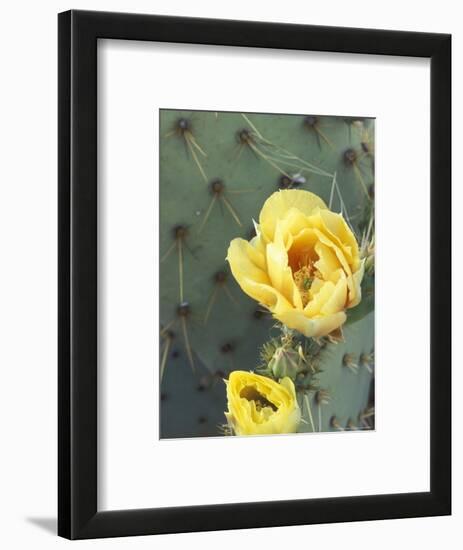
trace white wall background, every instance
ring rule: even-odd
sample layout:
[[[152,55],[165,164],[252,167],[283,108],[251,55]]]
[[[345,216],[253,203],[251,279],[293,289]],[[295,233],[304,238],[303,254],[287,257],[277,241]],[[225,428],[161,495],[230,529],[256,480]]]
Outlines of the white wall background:
[[[463,27],[458,2],[443,0],[439,2],[391,0],[380,3],[352,0],[301,2],[295,0],[256,2],[237,0],[226,4],[210,0],[166,0],[155,3],[147,1],[96,0],[71,4],[59,0],[47,2],[10,2],[2,8],[0,41],[0,331],[0,545],[10,550],[33,547],[38,550],[75,544],[86,547],[147,547],[156,544],[162,548],[198,547],[205,548],[264,547],[270,549],[293,545],[323,548],[374,548],[378,550],[410,544],[421,549],[441,547],[455,548],[462,536],[463,504],[462,479],[463,445],[459,430],[463,420],[463,403],[454,403],[454,516],[450,517],[196,534],[72,543],[55,537],[56,481],[56,61],[56,13],[71,8],[244,19],[350,26],[443,32],[453,32],[454,76],[454,121],[462,120],[463,72],[461,60],[463,51]],[[454,211],[463,199],[461,164],[456,161],[463,146],[462,136],[457,130],[454,134]],[[463,301],[458,279],[462,264],[461,256],[455,255],[454,311]],[[454,389],[462,386],[463,374],[458,367],[454,372]],[[463,222],[461,215],[454,222],[454,235],[461,234]],[[458,336],[463,327],[456,314],[454,332]],[[458,348],[453,356],[455,365],[462,363]]]

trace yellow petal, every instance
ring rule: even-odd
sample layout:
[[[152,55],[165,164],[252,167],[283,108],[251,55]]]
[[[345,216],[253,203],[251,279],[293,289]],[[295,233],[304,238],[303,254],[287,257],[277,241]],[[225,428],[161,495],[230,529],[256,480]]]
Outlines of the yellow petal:
[[[274,308],[276,311],[293,306],[276,290],[272,287],[270,279],[266,271],[259,266],[266,266],[266,260],[258,250],[247,241],[238,238],[233,240],[230,244],[228,251],[227,257],[233,276],[245,293],[267,307]]]
[[[315,232],[320,242],[331,249],[333,251],[341,265],[347,275],[351,275],[351,268],[347,259],[341,247],[331,240],[324,234],[319,230],[315,228]]]
[[[361,261],[359,269],[354,273],[352,278],[353,280],[353,289],[349,292],[349,296],[348,307],[350,308],[354,307],[360,303],[362,297],[361,284],[363,277],[364,273],[364,269],[365,259]]]
[[[354,299],[356,291],[352,275],[352,270],[347,259],[342,249],[338,246],[319,230],[315,228],[315,231],[321,243],[327,246],[332,249],[340,263],[346,275],[347,280],[347,284],[349,292],[349,300]]]
[[[263,269],[265,269],[265,245],[259,233],[249,241],[249,243],[253,249],[252,254],[256,255],[254,260],[256,264]]]
[[[294,307],[285,297],[274,288],[268,284],[264,284],[256,282],[244,276],[237,277],[235,276],[236,280],[244,292],[249,296],[269,309],[273,313],[278,314],[282,311],[288,310]]]
[[[318,240],[316,233],[312,228],[305,228],[296,235],[293,239],[293,241],[288,253],[289,262],[293,270],[296,271],[305,265],[307,265],[309,261],[314,261],[317,255],[315,247]]]
[[[319,241],[317,241],[315,245],[315,251],[319,259],[315,262],[315,266],[320,272],[322,276],[325,280],[331,280],[331,277],[334,272],[338,271],[341,266],[340,262],[332,248],[324,244]]]
[[[278,224],[275,234],[275,241],[267,245],[266,250],[266,256],[268,272],[272,286],[278,291],[291,303],[296,307],[302,308],[302,301],[299,290],[294,280],[292,270],[288,264],[288,255],[285,246],[281,229]]]
[[[317,338],[328,335],[329,333],[342,326],[346,319],[346,315],[344,312],[340,312],[327,316],[314,318],[312,319],[305,316],[303,312],[294,309],[283,313],[277,317],[280,321],[290,328],[297,330],[307,337],[313,337]]]
[[[309,293],[311,297],[318,293],[325,283],[326,282],[322,279],[317,277],[315,277],[310,288],[310,289]]]
[[[314,194],[303,190],[282,190],[272,194],[265,202],[260,213],[259,220],[261,231],[265,241],[268,242],[273,240],[277,220],[283,220],[287,213],[291,208],[295,208],[305,215],[311,215],[317,208],[324,209],[327,207],[321,198]]]
[[[346,257],[355,271],[358,266],[358,257],[359,253],[358,246],[355,236],[342,216],[329,210],[320,210],[313,218],[318,221],[317,228],[324,232],[330,240],[332,240],[336,245],[342,249]]]
[[[266,271],[266,261],[264,256],[254,247],[247,241],[241,238],[237,238],[232,240],[229,246],[227,257],[230,267],[235,278],[239,281],[240,277],[245,277],[260,283],[268,284],[270,281]]]
[[[319,290],[307,304],[304,310],[304,314],[308,317],[315,317],[322,314],[322,309],[329,300],[334,292],[336,287],[334,283],[330,281],[325,281]]]
[[[227,258],[231,267],[237,271],[244,272],[249,276],[254,279],[263,281],[261,272],[265,275],[266,265],[265,256],[257,245],[259,242],[258,240],[249,242],[241,238],[236,238],[231,241],[228,249]]]
[[[347,283],[345,275],[341,272],[342,274],[337,283],[330,297],[321,308],[321,313],[324,315],[330,315],[344,310],[346,306],[347,296]]]
[[[302,231],[308,227],[308,216],[303,213],[298,209],[294,207],[290,207],[282,218],[278,220],[278,222],[282,230],[285,237],[285,243],[287,246],[287,249],[292,243],[291,237],[298,235]]]
[[[280,380],[280,384],[289,392],[294,399],[296,398],[296,394],[294,384],[290,378],[288,377],[284,377],[284,378]]]

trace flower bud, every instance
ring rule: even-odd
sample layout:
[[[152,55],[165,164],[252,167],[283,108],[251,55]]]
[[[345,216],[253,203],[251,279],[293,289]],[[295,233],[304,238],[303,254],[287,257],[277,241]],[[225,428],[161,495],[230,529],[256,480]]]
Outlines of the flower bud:
[[[303,368],[303,362],[299,353],[295,349],[289,348],[278,347],[269,363],[268,367],[274,377],[277,379],[288,377],[294,381],[297,375]]]

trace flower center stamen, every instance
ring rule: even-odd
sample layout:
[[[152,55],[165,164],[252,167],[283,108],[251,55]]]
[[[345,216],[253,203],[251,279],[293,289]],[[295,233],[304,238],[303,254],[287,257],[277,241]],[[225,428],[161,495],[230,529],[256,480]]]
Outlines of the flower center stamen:
[[[244,398],[249,401],[254,401],[257,412],[266,407],[270,407],[273,411],[277,411],[277,407],[257,390],[254,386],[247,386],[242,389],[240,393],[240,397]]]
[[[302,302],[304,308],[310,300],[310,289],[315,277],[314,269],[312,263],[309,263],[309,265],[304,266],[294,273],[294,280],[300,292]]]

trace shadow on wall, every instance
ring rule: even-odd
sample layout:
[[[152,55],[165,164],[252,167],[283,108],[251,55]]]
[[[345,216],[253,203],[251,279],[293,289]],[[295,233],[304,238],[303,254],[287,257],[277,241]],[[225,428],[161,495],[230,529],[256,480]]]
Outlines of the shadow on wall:
[[[37,526],[46,531],[55,535],[57,532],[57,519],[50,517],[29,517],[25,519],[30,523]]]

